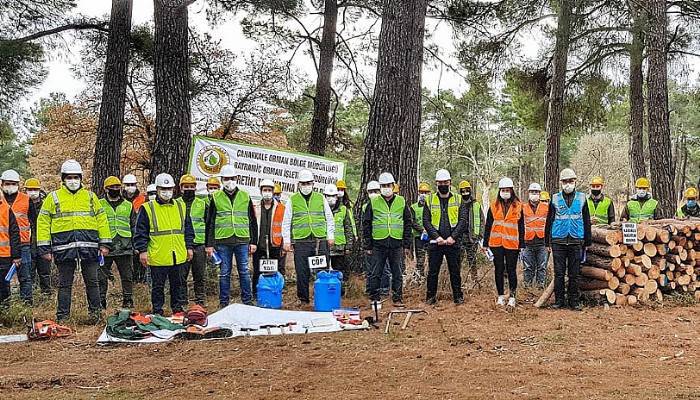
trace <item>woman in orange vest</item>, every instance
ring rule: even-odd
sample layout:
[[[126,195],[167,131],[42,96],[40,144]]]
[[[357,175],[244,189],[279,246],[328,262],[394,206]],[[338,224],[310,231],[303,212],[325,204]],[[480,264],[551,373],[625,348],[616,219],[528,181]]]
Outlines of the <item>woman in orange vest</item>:
[[[260,275],[260,260],[269,258],[278,260],[278,272],[284,276],[285,270],[286,255],[282,247],[282,222],[285,210],[284,204],[273,199],[274,183],[271,179],[264,179],[260,185],[261,200],[259,205],[255,208],[259,230],[258,250],[253,255],[253,275],[252,286],[254,298],[257,298],[257,286]]]
[[[6,281],[5,278],[14,263],[19,269],[21,261],[21,243],[19,226],[10,206],[1,192],[0,194],[0,303],[4,303],[10,296],[10,282]]]
[[[495,278],[498,294],[497,305],[501,306],[505,305],[504,275],[507,270],[510,291],[509,296],[508,307],[516,307],[517,273],[517,263],[520,249],[524,247],[524,220],[522,210],[522,204],[516,195],[513,188],[513,181],[509,178],[502,178],[499,182],[499,196],[490,206],[487,217],[483,240],[485,251],[490,249],[494,256]]]
[[[525,286],[531,286],[544,287],[546,281],[548,257],[549,254],[545,246],[545,229],[547,217],[549,210],[549,204],[545,202],[541,202],[541,186],[537,183],[532,183],[528,189],[529,195],[529,201],[523,205],[523,212],[525,227],[525,247],[522,254],[523,274]]]

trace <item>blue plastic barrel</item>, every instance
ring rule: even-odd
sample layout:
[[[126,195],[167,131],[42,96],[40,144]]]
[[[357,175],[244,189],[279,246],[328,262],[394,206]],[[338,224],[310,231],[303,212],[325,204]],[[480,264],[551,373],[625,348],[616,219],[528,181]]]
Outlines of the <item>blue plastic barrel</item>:
[[[257,285],[257,306],[265,308],[278,309],[282,308],[283,292],[285,281],[283,276],[278,272],[273,275],[261,275]]]
[[[322,271],[318,272],[316,280],[314,284],[314,309],[317,311],[328,312],[341,307],[341,289],[342,273],[339,271],[332,270],[334,271]]]

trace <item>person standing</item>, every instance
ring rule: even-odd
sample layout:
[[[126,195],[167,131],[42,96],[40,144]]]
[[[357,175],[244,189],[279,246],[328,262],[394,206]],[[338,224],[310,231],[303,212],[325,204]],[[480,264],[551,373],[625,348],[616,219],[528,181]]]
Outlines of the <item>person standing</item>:
[[[154,184],[149,184],[147,187],[147,201],[151,201],[155,200],[157,196],[157,192],[156,185]]]
[[[296,275],[298,306],[306,306],[310,303],[309,282],[311,277],[308,258],[314,256],[325,256],[328,263],[329,249],[335,242],[335,226],[333,213],[323,195],[313,190],[314,184],[314,177],[312,172],[308,170],[301,170],[298,175],[298,192],[294,193],[286,204],[282,227],[283,244],[285,252],[294,252],[294,259]]]
[[[694,187],[690,187],[686,189],[684,195],[687,203],[677,208],[676,217],[680,218],[695,217],[700,217],[700,207],[697,202],[698,198],[698,190]]]
[[[150,270],[152,282],[151,293],[152,310],[153,314],[164,315],[163,307],[165,302],[164,290],[166,281],[169,281],[170,305],[173,315],[182,315],[184,306],[181,302],[182,274],[181,270],[186,262],[191,261],[193,254],[194,231],[190,217],[186,213],[186,207],[182,199],[174,199],[175,180],[169,174],[161,173],[156,177],[157,199],[144,203],[138,215],[134,238],[134,245],[139,253],[140,262]]]
[[[36,211],[34,218],[30,220],[31,230],[32,267],[32,281],[35,285],[38,282],[39,287],[43,295],[50,295],[52,291],[51,286],[51,275],[50,277],[51,264],[42,257],[39,257],[37,251],[37,223],[38,213],[47,194],[41,188],[40,180],[34,178],[26,179],[24,187],[26,193],[33,204]]]
[[[540,200],[541,202],[549,204],[551,200],[549,192],[545,191],[542,191],[540,195]]]
[[[207,192],[210,196],[221,189],[221,184],[218,178],[213,176],[208,178],[207,182],[206,187]]]
[[[363,219],[363,247],[367,254],[372,256],[372,260],[369,285],[369,297],[372,302],[380,300],[380,292],[381,278],[387,261],[392,274],[391,285],[393,305],[397,307],[403,307],[403,256],[410,257],[412,233],[412,223],[410,207],[406,207],[405,199],[401,196],[394,193],[395,181],[393,175],[385,172],[380,175],[379,180],[381,195],[372,199],[365,211]]]
[[[83,187],[81,183],[83,172],[79,163],[74,160],[66,160],[61,167],[61,179],[63,183],[61,188],[49,194],[42,205],[37,221],[37,238],[38,254],[48,262],[54,261],[58,270],[58,302],[56,318],[59,323],[70,317],[73,280],[76,267],[81,271],[88,300],[88,310],[93,322],[98,322],[101,318],[101,311],[98,280],[98,255],[109,256],[111,241],[111,232],[106,214],[97,196]]]
[[[602,190],[605,183],[603,177],[597,176],[591,180],[590,185],[591,190],[589,198],[587,200],[587,204],[591,218],[591,225],[606,224],[612,224],[615,220],[615,214],[614,205],[611,199],[603,194]]]
[[[131,174],[128,174],[123,177],[122,181],[123,189],[123,198],[131,203],[135,213],[138,213],[142,204],[147,200],[146,196],[139,191],[137,184],[137,180],[135,175]]]
[[[362,211],[360,215],[360,227],[364,227],[364,217],[366,209],[372,200],[380,196],[381,189],[378,181],[370,181],[367,185],[366,190],[368,198],[368,201],[362,205]],[[391,279],[391,273],[388,262],[381,277],[380,288],[380,296],[386,296],[390,293]],[[370,280],[370,276],[372,269],[372,256],[365,252],[363,260],[366,281],[365,292],[369,297]]]
[[[470,277],[474,286],[478,285],[478,271],[476,261],[477,254],[479,247],[479,242],[483,235],[483,217],[481,205],[474,197],[471,184],[467,180],[460,182],[459,187],[462,203],[462,207],[466,207],[469,220],[468,229],[462,236],[462,247],[460,257],[462,265],[468,267]]]
[[[622,212],[620,220],[637,223],[649,220],[654,220],[659,219],[658,206],[658,201],[653,199],[649,191],[650,187],[650,183],[647,178],[641,177],[635,183],[636,193],[626,205]]]
[[[335,242],[331,249],[331,264],[333,268],[342,272],[343,276],[343,292],[349,276],[349,271],[347,258],[356,239],[356,229],[351,214],[351,210],[345,205],[341,203],[336,186],[332,184],[328,184],[324,189],[324,195],[334,215],[335,231]]]
[[[499,182],[499,194],[497,198],[491,205],[488,212],[484,234],[485,251],[489,248],[493,254],[495,269],[495,278],[498,295],[496,303],[499,307],[505,305],[504,276],[507,271],[510,292],[508,302],[509,307],[516,307],[516,293],[518,284],[517,277],[517,263],[520,251],[524,246],[524,234],[525,228],[521,202],[515,194],[513,182],[510,178],[504,177]]]
[[[230,285],[233,259],[235,255],[241,291],[241,301],[248,306],[253,304],[251,281],[249,270],[249,255],[256,252],[258,240],[258,226],[252,200],[247,192],[237,187],[237,176],[233,165],[225,165],[221,170],[220,174],[224,189],[213,194],[206,226],[206,251],[208,257],[212,257],[215,250],[222,261],[220,265],[219,285],[220,289],[219,298],[221,308],[228,306],[230,299]]]
[[[106,197],[100,200],[102,206],[106,214],[110,228],[112,243],[112,249],[108,257],[104,257],[103,264],[98,267],[98,282],[100,290],[100,301],[103,309],[107,309],[107,299],[108,283],[112,276],[112,265],[116,264],[120,276],[122,293],[122,308],[133,308],[133,268],[132,263],[134,252],[132,240],[132,234],[136,221],[136,215],[130,202],[122,197],[122,186],[118,177],[110,176],[103,181]]]
[[[549,204],[541,201],[541,186],[537,183],[533,183],[529,186],[528,193],[528,202],[523,205],[523,211],[525,227],[525,247],[522,252],[523,272],[524,284],[530,286],[544,287],[546,281],[548,258],[549,254],[545,245],[545,227],[549,209]]]
[[[278,201],[274,200],[274,182],[269,179],[264,179],[260,185],[261,199],[260,203],[256,208],[256,219],[259,225],[259,236],[258,243],[259,249],[253,255],[253,283],[252,288],[254,296],[257,298],[257,287],[260,275],[260,263],[262,259],[276,259],[278,262],[278,271],[284,278],[285,272],[286,255],[282,247],[283,243],[282,230],[282,225],[285,212],[285,205]]]
[[[181,303],[185,308],[189,303],[189,295],[188,282],[190,271],[192,275],[195,298],[195,303],[203,307],[206,306],[206,275],[207,257],[205,249],[206,233],[206,221],[209,204],[209,195],[197,196],[197,182],[195,177],[189,173],[181,177],[179,182],[181,194],[181,198],[186,207],[186,215],[190,218],[194,232],[193,247],[193,255],[191,260],[183,264],[181,269],[182,275],[181,280],[182,286],[181,295],[182,293]]]
[[[11,293],[10,282],[6,281],[5,278],[13,264],[18,266],[21,262],[21,245],[20,231],[15,214],[8,203],[5,199],[3,193],[0,193],[0,307],[9,299]]]
[[[279,183],[275,183],[273,193],[273,198],[276,202],[281,203],[282,203],[282,188],[280,184]]]
[[[424,182],[419,184],[418,190],[419,194],[416,202],[411,205],[413,228],[413,248],[416,265],[414,273],[414,278],[417,282],[422,283],[426,277],[425,268],[427,240],[423,240],[424,234],[427,239],[427,233],[423,227],[423,213],[427,198],[431,192],[429,184]]]
[[[562,308],[567,306],[567,299],[565,285],[565,276],[568,276],[568,306],[576,310],[582,309],[579,297],[578,279],[583,250],[591,245],[591,220],[585,194],[575,190],[577,177],[574,171],[569,168],[564,168],[560,174],[562,190],[552,196],[552,203],[548,213],[545,236],[547,246],[551,247],[554,263],[554,281],[555,303],[554,308]]]

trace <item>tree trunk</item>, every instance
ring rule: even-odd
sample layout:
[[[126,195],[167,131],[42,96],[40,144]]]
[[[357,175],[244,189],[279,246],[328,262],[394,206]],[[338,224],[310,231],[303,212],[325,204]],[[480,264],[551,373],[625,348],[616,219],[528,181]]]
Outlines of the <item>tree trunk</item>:
[[[317,80],[316,85],[316,92],[314,100],[314,112],[312,122],[312,127],[308,145],[308,151],[313,154],[324,155],[326,149],[327,135],[329,124],[329,118],[332,90],[331,83],[336,47],[336,31],[338,11],[337,0],[325,0],[324,13],[324,23],[320,51]]]
[[[559,175],[560,141],[564,126],[564,104],[566,85],[566,72],[568,61],[568,54],[570,42],[572,5],[570,0],[561,0],[559,10],[553,64],[553,74],[551,83],[548,115],[546,127],[546,144],[544,176],[545,189],[553,193],[558,187]]]
[[[634,5],[635,1],[629,0],[630,9],[633,16],[632,37],[632,43],[630,49],[630,70],[629,75],[630,85],[629,101],[630,99],[630,147],[629,151],[631,172],[633,180],[640,177],[647,177],[647,172],[645,162],[644,143],[643,139],[644,125],[643,65],[645,44],[644,43],[644,32],[646,28],[646,12]]]
[[[113,0],[109,28],[109,32],[104,72],[104,81],[93,163],[92,178],[92,190],[99,195],[104,194],[103,183],[109,175],[120,176],[120,161],[123,133],[128,69],[130,48],[130,37],[133,4],[132,0]]]
[[[650,175],[654,197],[659,201],[659,210],[662,218],[669,218],[674,215],[675,207],[674,173],[669,122],[667,76],[667,54],[666,41],[667,27],[666,0],[647,0],[647,6],[649,11],[648,48],[648,71],[647,76],[648,98],[648,114],[650,161]]]
[[[417,194],[417,174],[421,121],[421,85],[425,18],[427,10],[427,0],[406,1],[400,0],[384,0],[381,32],[380,33],[376,85],[368,123],[368,131],[365,141],[364,167],[362,177],[362,188],[382,172],[391,172],[401,185],[402,195],[413,200]],[[358,206],[367,198],[364,190],[360,195]]]
[[[191,143],[191,114],[189,98],[188,25],[188,12],[184,0],[154,0],[155,43],[154,56],[154,71],[156,106],[156,131],[151,161],[150,181],[153,182],[159,173],[169,173],[176,179],[185,172]]]

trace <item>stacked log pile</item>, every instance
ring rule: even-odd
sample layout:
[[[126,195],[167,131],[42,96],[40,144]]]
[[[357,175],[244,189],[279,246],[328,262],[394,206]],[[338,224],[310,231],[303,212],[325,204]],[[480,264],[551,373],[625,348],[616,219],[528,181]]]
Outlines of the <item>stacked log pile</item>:
[[[621,224],[593,226],[592,231],[593,245],[588,248],[585,262],[581,269],[580,287],[587,295],[603,299],[610,304],[621,305],[632,305],[653,301],[662,302],[664,294],[675,292],[691,292],[700,301],[700,283],[697,278],[700,273],[700,219],[677,220],[672,219],[643,222],[637,226],[637,243],[624,245]]]

